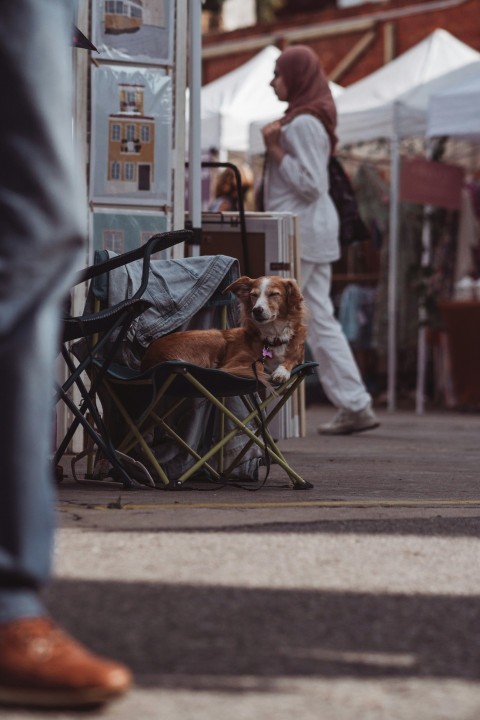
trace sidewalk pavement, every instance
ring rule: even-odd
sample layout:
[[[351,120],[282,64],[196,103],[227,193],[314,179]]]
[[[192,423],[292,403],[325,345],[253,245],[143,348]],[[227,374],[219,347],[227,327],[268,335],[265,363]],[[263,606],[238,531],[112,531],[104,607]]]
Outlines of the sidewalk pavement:
[[[308,409],[308,437],[282,441],[281,446],[296,469],[315,486],[310,491],[293,491],[279,467],[273,467],[267,486],[257,492],[234,488],[170,492],[148,489],[130,492],[110,483],[75,483],[68,478],[59,486],[56,579],[45,595],[55,618],[91,647],[127,663],[135,672],[136,688],[124,699],[86,716],[119,720],[277,720],[415,720],[477,720],[480,716],[480,488],[479,483],[480,415],[445,412],[418,416],[411,412],[380,413],[381,426],[376,430],[345,437],[318,436],[316,426],[332,417],[332,408],[317,405]],[[37,719],[76,718],[76,713],[34,713]],[[1,715],[9,720],[33,716],[11,710]]]

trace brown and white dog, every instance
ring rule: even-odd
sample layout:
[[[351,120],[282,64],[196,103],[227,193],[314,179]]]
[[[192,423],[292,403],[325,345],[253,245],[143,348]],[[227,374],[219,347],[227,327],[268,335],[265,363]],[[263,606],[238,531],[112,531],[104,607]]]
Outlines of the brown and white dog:
[[[239,376],[252,377],[256,374],[264,382],[283,383],[290,377],[291,369],[303,361],[306,332],[304,301],[297,281],[276,276],[267,276],[254,279],[243,275],[224,290],[235,294],[239,303],[241,327],[224,330],[193,330],[173,333],[158,339],[149,346],[142,360],[142,371],[169,360],[180,360],[209,368],[218,368]]]

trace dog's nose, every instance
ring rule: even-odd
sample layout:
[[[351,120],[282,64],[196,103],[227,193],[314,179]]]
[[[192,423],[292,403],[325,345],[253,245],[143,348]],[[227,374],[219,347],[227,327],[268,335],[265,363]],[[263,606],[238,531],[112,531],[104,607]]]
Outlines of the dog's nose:
[[[260,320],[264,319],[265,315],[264,310],[261,306],[256,306],[252,308],[252,313],[255,319]]]

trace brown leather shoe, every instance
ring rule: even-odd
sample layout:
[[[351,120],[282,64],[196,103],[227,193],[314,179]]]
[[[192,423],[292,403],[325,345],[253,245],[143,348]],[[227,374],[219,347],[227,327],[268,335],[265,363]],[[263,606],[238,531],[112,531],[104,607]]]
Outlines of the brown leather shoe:
[[[132,678],[128,669],[122,665],[94,655],[59,628],[48,617],[20,619],[0,626],[0,703],[26,707],[37,706],[59,708],[95,705],[112,699],[124,693],[131,686]]]

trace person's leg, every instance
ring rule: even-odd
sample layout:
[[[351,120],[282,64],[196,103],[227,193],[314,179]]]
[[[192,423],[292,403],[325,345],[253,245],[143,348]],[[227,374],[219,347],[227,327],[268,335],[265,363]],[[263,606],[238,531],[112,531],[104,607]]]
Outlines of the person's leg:
[[[29,318],[20,318],[16,328],[0,340],[0,379],[2,401],[0,405],[0,513],[0,624],[21,617],[42,615],[42,607],[38,598],[38,590],[49,576],[53,529],[53,503],[51,463],[48,459],[52,444],[53,414],[51,410],[53,390],[52,371],[55,360],[54,346],[58,342],[56,308],[51,303],[41,311],[32,311]]]
[[[358,411],[365,407],[371,400],[362,380],[350,347],[339,323],[335,317],[330,295],[331,279],[331,266],[327,264],[315,264],[302,261],[302,290],[309,313],[308,330],[308,341],[314,360],[319,363],[318,371],[320,380],[327,396],[335,407]]]
[[[83,244],[71,167],[66,160],[72,156],[70,51],[67,44],[71,36],[73,4],[68,0],[18,0],[14,3],[3,2],[0,29],[0,93],[6,101],[0,117],[0,339],[0,425],[2,429],[0,436],[0,622],[38,613],[37,589],[49,575],[53,517],[50,463],[53,427],[53,370],[59,342],[58,324],[59,304],[69,284],[71,269]]]
[[[119,694],[130,685],[130,674],[121,666],[95,657],[58,629],[47,616],[37,593],[49,578],[53,535],[53,477],[50,459],[53,430],[54,369],[59,347],[59,307],[71,282],[73,267],[83,249],[81,213],[73,160],[72,115],[71,39],[73,28],[73,3],[69,0],[0,0],[0,90],[4,100],[0,117],[0,335],[0,655],[0,702],[21,705],[42,704],[56,706],[96,703]]]
[[[318,364],[318,375],[325,393],[332,404],[343,412],[338,415],[335,422],[320,430],[347,432],[369,429],[378,425],[378,421],[371,411],[371,398],[364,385],[348,342],[337,319],[335,318],[333,305],[330,298],[331,280],[331,266],[327,264],[319,264],[302,261],[302,291],[309,314],[307,339],[313,358]]]

